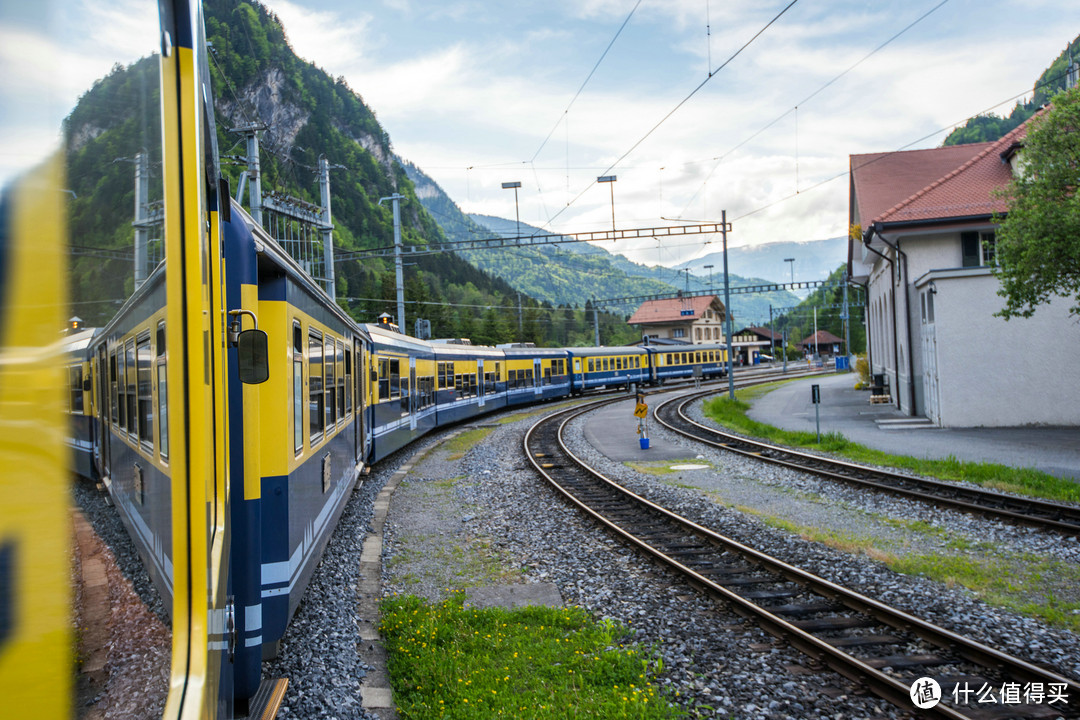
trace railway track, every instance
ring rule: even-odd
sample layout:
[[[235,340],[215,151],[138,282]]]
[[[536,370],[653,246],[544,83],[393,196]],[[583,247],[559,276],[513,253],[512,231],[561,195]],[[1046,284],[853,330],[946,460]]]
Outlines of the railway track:
[[[1055,672],[1001,652],[814,575],[698,525],[628,491],[587,467],[568,450],[562,440],[563,427],[577,416],[611,400],[606,400],[548,416],[534,425],[525,436],[524,449],[535,469],[571,502],[627,542],[646,553],[810,657],[814,664],[825,665],[867,690],[920,717],[963,718],[1019,718],[1080,717],[1080,684]],[[991,707],[977,700],[975,692],[987,688],[1001,701]],[[1059,703],[1033,702],[1038,696],[1027,694],[1033,687],[1053,694]],[[960,689],[962,683],[966,694],[950,696],[950,688]],[[938,698],[934,697],[929,679],[936,683]],[[915,701],[928,705],[916,710]]]
[[[695,393],[674,398],[658,405],[654,414],[658,422],[671,431],[714,447],[839,481],[936,505],[987,516],[1080,537],[1080,507],[1021,497],[921,477],[917,477],[797,451],[742,437],[696,422],[687,415],[685,407],[711,393]]]

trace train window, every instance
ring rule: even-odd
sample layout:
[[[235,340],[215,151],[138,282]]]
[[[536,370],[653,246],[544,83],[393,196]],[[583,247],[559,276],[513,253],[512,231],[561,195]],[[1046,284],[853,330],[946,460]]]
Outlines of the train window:
[[[154,408],[152,394],[153,383],[152,364],[152,355],[149,332],[138,340],[136,351],[137,361],[137,402],[138,436],[141,443],[145,446],[152,449],[153,445],[153,420]]]
[[[303,335],[302,328],[299,322],[294,321],[293,327],[292,350],[292,398],[293,404],[292,413],[294,448],[295,453],[302,453],[304,441],[303,407],[304,403],[303,384]]]
[[[352,352],[350,348],[346,347],[344,356],[345,366],[345,414],[352,414],[352,375],[353,371],[352,360]]]
[[[323,362],[325,403],[324,401],[325,421],[324,428],[331,429],[336,420],[336,406],[335,397],[336,393],[335,370],[335,344],[332,338],[326,336],[325,340]]]
[[[69,409],[72,413],[81,414],[84,412],[83,398],[83,372],[81,366],[73,366],[69,368]]]
[[[116,375],[115,381],[116,395],[116,404],[118,412],[116,414],[116,420],[118,431],[122,432],[126,426],[126,414],[125,361],[123,348],[122,344],[117,350],[115,357]]]
[[[400,360],[396,359],[389,359],[389,398],[395,398],[399,397],[401,388],[400,379]]]
[[[324,412],[323,377],[323,361],[322,338],[321,334],[310,330],[308,340],[309,394],[308,402],[309,410],[309,433],[313,442],[320,437],[323,431]]]
[[[589,372],[593,372],[594,370],[594,359],[592,358],[588,358],[587,363],[587,367]]]
[[[127,418],[126,429],[130,437],[136,437],[138,412],[136,391],[137,383],[137,372],[135,346],[135,339],[129,339],[125,347],[125,373],[127,408]]]
[[[161,356],[157,363],[156,370],[157,374],[158,410],[158,442],[161,461],[168,460],[169,454],[168,418],[167,368],[165,357]]]
[[[548,385],[552,385],[552,368],[549,366],[544,368],[543,384]]]
[[[681,362],[682,364],[686,364],[689,362],[688,357],[688,353],[684,352],[681,355]]]
[[[378,372],[380,393],[378,400],[380,402],[387,400],[391,397],[390,358],[383,358],[379,360],[379,374]]]
[[[343,420],[346,414],[345,401],[345,384],[344,345],[339,339],[336,343],[335,354],[336,378],[336,391],[337,399],[336,406],[337,418],[339,421]]]
[[[155,356],[159,358],[165,356],[166,346],[165,326],[164,322],[159,322],[156,330],[155,347]]]

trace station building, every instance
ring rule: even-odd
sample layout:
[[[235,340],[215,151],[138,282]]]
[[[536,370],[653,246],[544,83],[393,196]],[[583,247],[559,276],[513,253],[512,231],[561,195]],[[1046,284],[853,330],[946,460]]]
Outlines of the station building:
[[[690,297],[682,297],[645,301],[629,319],[627,324],[639,326],[643,336],[651,339],[671,339],[693,344],[724,343],[723,323],[726,317],[725,307],[716,294]]]
[[[1027,129],[1026,123],[996,142],[900,152],[850,156],[849,237],[848,272],[850,280],[866,288],[870,372],[885,375],[893,401],[905,414],[923,416],[942,427],[1080,424],[1080,326],[1068,313],[1070,302],[1062,297],[1038,308],[1031,318],[1004,319],[993,316],[1005,303],[997,293],[1001,284],[993,274],[996,218],[1007,214],[1008,206],[996,192],[1010,183]]]

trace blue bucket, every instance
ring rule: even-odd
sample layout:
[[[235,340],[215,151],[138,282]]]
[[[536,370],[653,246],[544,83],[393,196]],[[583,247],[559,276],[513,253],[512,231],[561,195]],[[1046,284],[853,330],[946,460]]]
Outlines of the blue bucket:
[[[643,449],[649,449],[649,438],[639,438],[640,448]]]

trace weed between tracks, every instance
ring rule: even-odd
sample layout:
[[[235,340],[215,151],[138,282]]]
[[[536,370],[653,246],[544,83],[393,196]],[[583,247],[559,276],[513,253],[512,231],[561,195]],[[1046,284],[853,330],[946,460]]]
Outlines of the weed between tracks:
[[[850,442],[840,434],[835,432],[822,435],[822,442],[818,443],[815,433],[788,431],[755,421],[745,416],[750,407],[747,402],[774,388],[775,384],[738,390],[736,401],[726,397],[714,398],[704,403],[704,413],[722,426],[740,433],[783,445],[834,453],[855,462],[897,468],[944,480],[967,481],[984,487],[1053,500],[1080,502],[1080,484],[1028,468],[1018,468],[988,463],[962,462],[953,457],[942,460],[928,460],[890,454]]]
[[[496,608],[479,609],[465,606],[462,592],[436,605],[414,596],[396,596],[383,601],[381,631],[389,656],[388,666],[399,715],[405,718],[527,717],[532,718],[667,718],[682,715],[663,698],[650,680],[663,669],[656,655],[620,642],[627,631],[610,621],[596,622],[581,608],[530,607],[511,610]]]

